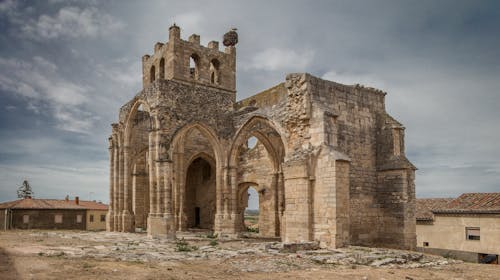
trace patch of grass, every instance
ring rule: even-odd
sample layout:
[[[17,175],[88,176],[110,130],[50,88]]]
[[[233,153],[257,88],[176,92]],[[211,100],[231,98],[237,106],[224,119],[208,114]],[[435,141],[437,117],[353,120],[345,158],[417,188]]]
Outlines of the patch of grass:
[[[247,227],[247,232],[258,233],[259,233],[259,228],[257,227]]]
[[[207,234],[206,237],[206,238],[213,239],[217,238],[218,236],[219,235],[213,232],[211,232]]]
[[[45,254],[42,252],[38,252],[38,256],[43,256]]]
[[[211,245],[209,246],[217,246],[218,245],[218,241],[216,240],[211,240],[209,244]]]
[[[180,252],[189,252],[195,250],[199,249],[198,248],[197,246],[193,246],[189,245],[189,243],[183,238],[176,242],[176,246],[175,251]]]

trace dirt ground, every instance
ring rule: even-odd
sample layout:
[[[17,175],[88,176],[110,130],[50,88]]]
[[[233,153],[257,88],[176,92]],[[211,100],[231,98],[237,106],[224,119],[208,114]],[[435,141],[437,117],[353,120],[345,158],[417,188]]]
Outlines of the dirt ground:
[[[288,279],[437,279],[500,279],[500,266],[463,263],[416,268],[378,267],[363,265],[330,265],[310,263],[300,259],[300,255],[278,255],[274,256],[254,254],[240,254],[222,258],[193,258],[186,252],[186,259],[177,257],[185,252],[178,252],[176,258],[143,261],[113,257],[113,251],[106,254],[87,254],[71,255],[67,253],[76,248],[111,248],[112,242],[108,239],[93,238],[92,234],[67,231],[2,231],[0,235],[0,279]],[[231,242],[219,242],[218,246],[229,252],[230,248],[241,250],[255,245],[256,240]],[[260,264],[264,265],[281,263],[287,268],[267,271],[245,271],[245,264]],[[189,243],[200,247],[209,241],[200,238]],[[117,251],[122,250],[121,257],[130,253],[115,246]],[[131,252],[136,247],[130,247]],[[66,248],[65,252],[60,248]]]

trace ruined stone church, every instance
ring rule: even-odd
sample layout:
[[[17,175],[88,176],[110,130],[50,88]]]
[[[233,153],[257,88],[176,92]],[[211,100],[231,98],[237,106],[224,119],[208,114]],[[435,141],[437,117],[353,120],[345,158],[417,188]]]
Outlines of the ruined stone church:
[[[169,28],[169,42],[155,44],[153,54],[142,56],[143,89],[120,109],[118,122],[113,124],[109,144],[110,166],[110,205],[107,220],[107,231],[133,232],[138,228],[147,229],[149,236],[172,238],[179,232],[196,228],[214,231],[220,235],[236,236],[245,229],[243,215],[248,203],[248,188],[255,188],[259,197],[259,235],[266,237],[280,237],[283,242],[318,241],[321,246],[333,248],[349,245],[364,245],[412,249],[416,247],[415,222],[415,168],[405,156],[404,127],[385,111],[385,91],[358,85],[345,85],[321,79],[305,73],[288,74],[282,83],[240,101],[236,100],[236,51],[237,35],[234,29],[224,36],[225,51],[219,51],[219,42],[213,41],[202,47],[199,35],[191,35],[188,40],[182,40],[179,26],[174,25]],[[249,139],[256,139],[256,145],[250,144]]]

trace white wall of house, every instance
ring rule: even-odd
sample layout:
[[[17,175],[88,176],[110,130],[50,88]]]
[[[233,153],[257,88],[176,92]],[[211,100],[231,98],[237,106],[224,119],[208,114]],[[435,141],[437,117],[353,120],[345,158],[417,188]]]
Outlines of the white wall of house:
[[[427,248],[435,248],[470,252],[486,254],[493,254],[500,255],[500,214],[462,214],[458,215],[444,214],[435,214],[433,223],[425,224],[418,222],[416,227],[417,237],[417,246]],[[479,240],[468,240],[466,234],[466,228],[478,228],[480,236]],[[424,242],[428,242],[428,246],[424,246]]]

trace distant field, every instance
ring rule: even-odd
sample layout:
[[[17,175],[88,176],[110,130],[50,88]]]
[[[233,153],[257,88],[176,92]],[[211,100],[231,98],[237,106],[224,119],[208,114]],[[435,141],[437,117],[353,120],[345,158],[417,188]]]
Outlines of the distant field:
[[[258,233],[259,223],[259,210],[246,210],[245,213],[244,218],[245,226],[253,231],[257,230]]]

